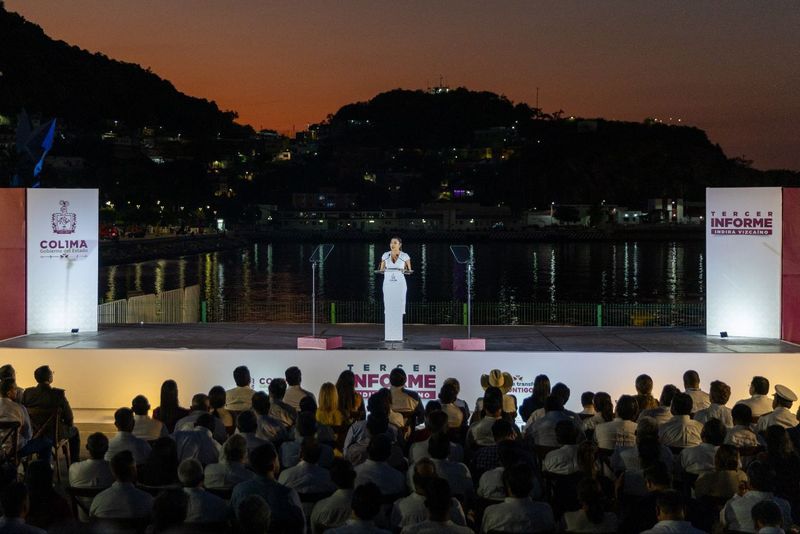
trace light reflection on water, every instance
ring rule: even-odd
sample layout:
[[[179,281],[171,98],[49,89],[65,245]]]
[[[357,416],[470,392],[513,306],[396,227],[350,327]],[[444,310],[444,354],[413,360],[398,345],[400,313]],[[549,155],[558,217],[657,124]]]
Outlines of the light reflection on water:
[[[703,300],[705,287],[704,246],[702,241],[686,242],[564,243],[480,243],[471,247],[475,266],[473,273],[473,299],[477,302],[496,302],[502,304],[500,310],[512,317],[517,304],[528,302],[641,303],[664,302],[698,302]],[[211,306],[220,307],[222,302],[237,299],[250,303],[290,303],[309,298],[311,290],[311,268],[309,256],[314,247],[306,244],[261,243],[242,249],[101,268],[100,290],[106,301],[123,298],[134,292],[160,292],[200,283],[202,296]],[[328,258],[318,266],[317,287],[320,299],[346,301],[375,301],[381,298],[374,270],[387,246],[383,243],[338,243]],[[446,243],[404,243],[404,250],[410,254],[415,271],[408,279],[408,301],[415,302],[466,301],[466,267],[455,262]]]

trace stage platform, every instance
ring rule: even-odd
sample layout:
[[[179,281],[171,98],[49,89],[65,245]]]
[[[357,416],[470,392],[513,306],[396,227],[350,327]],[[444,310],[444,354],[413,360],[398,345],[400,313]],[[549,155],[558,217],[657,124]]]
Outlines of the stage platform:
[[[487,351],[516,352],[603,352],[734,353],[800,353],[800,346],[771,339],[707,337],[703,329],[628,327],[474,326],[471,333],[475,337],[485,338]],[[297,336],[310,335],[310,327],[304,324],[273,324],[210,323],[174,325],[139,325],[103,327],[97,332],[80,332],[76,334],[44,334],[23,336],[0,342],[0,348],[53,349],[153,349],[295,350]],[[405,325],[406,342],[383,342],[383,325],[343,324],[320,326],[317,334],[323,336],[343,336],[345,350],[384,350],[422,351],[438,350],[441,337],[466,338],[466,328],[458,326]]]

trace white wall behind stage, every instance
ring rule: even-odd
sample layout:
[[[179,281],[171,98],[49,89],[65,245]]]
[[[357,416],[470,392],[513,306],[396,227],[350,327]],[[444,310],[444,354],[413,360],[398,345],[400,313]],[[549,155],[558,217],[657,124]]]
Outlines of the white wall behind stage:
[[[732,388],[731,404],[747,395],[752,375],[765,375],[772,384],[781,383],[800,393],[800,357],[796,354],[690,353],[586,353],[552,352],[523,353],[515,352],[465,353],[437,351],[336,351],[324,353],[311,351],[169,350],[0,349],[0,363],[11,363],[17,369],[17,382],[23,387],[34,386],[33,372],[36,367],[47,364],[55,371],[54,387],[64,388],[73,408],[112,409],[128,405],[136,394],[146,394],[153,407],[158,406],[160,384],[170,377],[178,382],[182,404],[188,407],[192,393],[207,392],[214,384],[233,388],[232,369],[238,365],[248,365],[257,389],[266,389],[270,377],[282,377],[286,367],[297,364],[304,372],[303,386],[316,394],[324,381],[335,382],[340,371],[350,366],[366,390],[377,388],[380,381],[388,382],[388,371],[401,364],[413,382],[412,387],[428,398],[433,398],[446,377],[457,377],[462,385],[461,397],[471,403],[483,393],[479,383],[480,375],[498,367],[515,376],[515,393],[520,401],[529,394],[535,375],[546,373],[553,383],[560,381],[571,387],[572,395],[568,407],[577,410],[582,391],[607,391],[615,400],[622,394],[634,392],[634,377],[644,372],[654,378],[656,398],[664,384],[671,383],[682,388],[682,374],[687,368],[699,371],[704,391],[712,380],[721,379]],[[91,412],[79,412],[76,416],[79,422],[93,421]]]

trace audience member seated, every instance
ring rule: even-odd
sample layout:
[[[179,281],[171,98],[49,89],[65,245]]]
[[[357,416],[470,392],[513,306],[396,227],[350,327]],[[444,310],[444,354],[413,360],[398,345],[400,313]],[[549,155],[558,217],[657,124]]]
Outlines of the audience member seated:
[[[624,533],[638,533],[651,528],[658,522],[656,503],[657,498],[660,493],[671,490],[672,478],[670,471],[666,464],[656,459],[647,462],[643,471],[643,476],[645,483],[646,493],[639,498],[629,498],[625,500],[619,532]],[[640,448],[651,440],[649,437],[640,444]],[[629,473],[625,472],[626,479]]]
[[[484,499],[496,501],[503,501],[507,495],[506,485],[504,479],[504,471],[523,461],[522,453],[518,444],[512,441],[503,441],[497,445],[498,463],[498,467],[485,471],[480,477],[477,492],[478,496]]]
[[[0,494],[0,504],[2,507],[3,515],[0,519],[0,534],[46,534],[45,530],[26,524],[26,519],[28,515],[30,504],[29,493],[27,487],[21,482],[11,482]]]
[[[210,414],[210,402],[208,396],[202,393],[198,393],[192,397],[191,410],[189,414],[177,421],[174,433],[181,431],[192,431],[196,426],[196,421],[202,416],[206,414]],[[212,425],[210,426],[213,438],[221,445],[227,438],[227,432],[223,423],[220,419],[212,417]]]
[[[535,377],[531,395],[525,399],[519,409],[519,414],[523,421],[528,421],[534,411],[544,407],[545,400],[550,396],[551,390],[550,380],[547,375],[542,374]]]
[[[114,415],[114,423],[118,433],[109,441],[108,451],[106,454],[106,460],[110,460],[114,455],[126,449],[132,453],[134,460],[137,465],[143,465],[147,460],[151,451],[150,445],[144,440],[133,435],[133,431],[135,424],[134,414],[132,410],[127,408],[119,408]]]
[[[174,432],[176,423],[181,419],[189,414],[189,410],[185,408],[180,407],[178,389],[177,383],[173,380],[167,380],[162,383],[160,395],[160,406],[153,410],[153,418],[162,422],[167,428],[170,435]]]
[[[17,377],[15,368],[10,364],[5,364],[0,367],[0,382],[9,379],[13,380],[16,384]],[[17,398],[21,399],[23,395],[25,389],[17,384]]]
[[[640,411],[639,417],[651,417],[660,425],[668,421],[672,418],[671,405],[675,394],[679,393],[679,389],[675,386],[671,384],[668,384],[663,387],[659,400],[659,406],[652,409]]]
[[[245,366],[239,366],[234,369],[233,376],[236,387],[226,391],[226,409],[235,412],[241,412],[251,409],[251,404],[252,396],[254,392],[252,388],[252,379],[249,369]]]
[[[312,393],[301,388],[302,375],[301,371],[298,367],[294,366],[286,369],[285,374],[285,378],[288,385],[288,388],[283,400],[286,404],[298,411],[300,407],[300,400],[305,397],[310,397],[316,400]]]
[[[711,403],[709,407],[701,410],[696,410],[692,418],[701,423],[705,423],[711,419],[717,419],[721,421],[726,428],[731,428],[733,424],[731,409],[725,406],[730,398],[731,391],[729,386],[723,382],[716,380],[711,382],[709,394]]]
[[[321,387],[319,394],[319,403],[316,415],[317,421],[325,425],[332,427],[341,427],[347,419],[347,415],[340,410],[339,404],[338,393],[335,385],[329,382],[324,382]]]
[[[446,480],[435,477],[429,480],[426,485],[424,503],[427,510],[427,520],[406,526],[400,531],[404,534],[471,534],[473,531],[465,526],[458,524],[452,520],[452,511],[455,500],[451,494],[451,488]]]
[[[692,399],[692,414],[698,411],[706,409],[711,405],[709,394],[700,389],[700,377],[696,370],[688,370],[683,374],[684,393],[689,395]]]
[[[595,427],[593,437],[599,448],[609,450],[613,450],[617,448],[634,446],[636,442],[635,434],[636,428],[636,420],[638,416],[638,408],[635,398],[629,395],[622,395],[618,401],[616,407],[616,417],[611,421],[599,424]]]
[[[255,449],[269,442],[269,441],[258,436],[258,422],[257,415],[250,409],[239,414],[237,418],[237,433],[246,439],[248,453],[252,452]]]
[[[425,500],[429,483],[437,478],[437,471],[434,462],[429,458],[423,458],[413,465],[412,486],[414,490],[409,496],[395,501],[392,510],[390,523],[393,530],[398,531],[408,526],[420,523],[427,519],[427,510],[425,506]],[[461,506],[457,499],[452,498],[452,505],[450,509],[450,519],[453,523],[463,526],[467,523]]]
[[[587,478],[580,481],[578,485],[578,499],[581,506],[580,510],[566,512],[562,519],[563,530],[572,533],[612,533],[617,531],[618,525],[618,519],[614,513],[605,511],[607,505],[602,489],[596,480]]]
[[[259,438],[267,440],[277,445],[289,439],[289,435],[286,431],[286,426],[280,421],[270,415],[270,410],[271,406],[269,396],[263,391],[254,393],[252,400],[252,409],[257,416],[258,425],[256,435]]]
[[[86,448],[89,453],[89,458],[72,464],[69,469],[69,486],[77,488],[107,488],[111,486],[114,480],[109,463],[104,458],[108,448],[109,440],[103,433],[97,432],[87,438]],[[84,504],[88,507],[91,503],[91,499],[84,499]],[[79,508],[79,514],[84,515],[83,511]],[[88,517],[81,517],[82,520],[88,520]]]
[[[19,395],[14,378],[5,378],[0,383],[0,421],[7,422],[15,422],[19,423],[16,446],[18,456],[23,458],[35,454],[41,459],[49,462],[52,454],[53,442],[48,438],[33,438],[32,426],[27,409],[16,401]],[[0,434],[4,438],[6,434]]]
[[[732,418],[734,426],[726,433],[725,444],[733,445],[738,448],[750,448],[762,446],[765,444],[762,438],[755,433],[752,428],[752,413],[750,407],[746,404],[736,404],[732,410]]]
[[[337,436],[333,428],[327,425],[317,422],[317,431],[316,436],[320,443],[326,444],[332,447],[336,446],[337,440]],[[312,416],[316,421],[317,405],[315,398],[309,396],[302,398],[299,404],[300,408],[298,414],[302,413],[306,413]]]
[[[174,437],[177,447],[179,462],[192,458],[196,459],[204,466],[209,464],[218,462],[222,446],[213,438],[212,430],[215,426],[215,422],[219,422],[209,413],[203,413],[195,420],[194,427],[190,430],[175,431]]]
[[[761,534],[784,534],[784,529],[780,527],[784,526],[781,510],[777,504],[770,500],[764,500],[754,505],[751,511],[751,515],[753,522],[755,531]]]
[[[389,430],[390,426],[385,416],[379,413],[371,413],[367,418],[365,427],[366,429],[366,439],[363,439],[351,445],[347,450],[344,456],[354,466],[362,464],[368,457],[368,447],[373,437],[379,435],[388,435],[391,441],[393,437]],[[405,460],[399,447],[394,442],[392,445],[392,452],[388,461],[390,465],[400,468],[404,465]]]
[[[595,393],[590,391],[586,391],[581,394],[581,403],[582,409],[577,415],[583,420],[593,417],[596,413],[594,405],[594,401]]]
[[[208,395],[210,408],[210,412],[217,420],[221,421],[226,431],[226,436],[233,432],[235,425],[235,421],[232,412],[225,408],[226,404],[226,390],[221,386],[217,385],[212,387],[209,391]]]
[[[714,471],[707,471],[699,476],[694,485],[694,491],[697,498],[709,497],[715,499],[728,499],[738,492],[748,481],[747,475],[740,467],[739,451],[733,446],[724,444],[718,447],[714,459]]]
[[[363,398],[355,389],[355,376],[353,372],[349,370],[343,370],[337,379],[336,386],[340,412],[344,413],[346,424],[365,419],[366,413]]]
[[[792,405],[797,399],[795,393],[785,386],[781,385],[775,385],[775,392],[772,405],[774,411],[764,414],[760,417],[756,426],[756,431],[760,433],[764,433],[769,426],[777,425],[786,428],[792,428],[798,425],[798,421],[795,415],[791,410]]]
[[[431,413],[426,414],[426,426],[429,436],[437,434],[442,434],[447,435],[448,417],[444,411],[440,410],[436,410]],[[430,437],[418,442],[412,444],[409,450],[408,461],[413,463],[424,457],[429,457],[428,448],[428,444]],[[463,448],[460,444],[451,442],[448,459],[460,463],[463,459]]]
[[[301,412],[298,417],[293,441],[286,441],[281,444],[280,449],[280,453],[281,465],[283,469],[294,467],[300,461],[302,444],[308,439],[315,440],[318,444],[320,448],[320,454],[319,465],[324,468],[329,468],[334,458],[333,448],[326,444],[320,443],[317,437],[317,423],[313,414],[306,412]]]
[[[527,426],[525,430],[526,437],[532,440],[535,445],[542,447],[558,447],[559,444],[556,438],[555,428],[559,421],[568,421],[572,423],[579,435],[579,441],[582,441],[581,423],[579,419],[574,418],[572,413],[565,410],[562,398],[552,395],[547,400],[545,404],[545,415]]]
[[[35,410],[43,412],[39,421],[31,420],[33,425],[43,424],[56,410],[60,410],[60,421],[55,422],[58,426],[58,435],[60,439],[68,438],[70,456],[72,462],[78,461],[80,453],[80,439],[78,430],[73,423],[73,413],[63,389],[53,388],[52,384],[54,377],[53,371],[47,366],[42,366],[33,371],[37,386],[25,389],[21,399],[21,404],[27,408],[29,412]],[[55,426],[51,427],[41,436],[55,443]]]
[[[711,419],[703,425],[701,433],[702,444],[691,447],[685,448],[679,453],[678,462],[682,470],[693,475],[698,475],[714,470],[715,466],[715,456],[719,446],[723,445],[726,433],[726,429],[722,422],[716,419]]]
[[[407,376],[404,370],[398,367],[392,370],[389,377],[390,380],[391,406],[392,411],[402,414],[409,419],[408,426],[412,429],[424,421],[424,407],[417,393],[405,388]]]
[[[636,377],[635,384],[636,393],[635,397],[640,413],[646,410],[658,408],[659,402],[653,397],[652,393],[654,385],[651,377],[646,374],[642,374]]]
[[[550,504],[533,501],[530,497],[533,486],[533,470],[527,463],[520,463],[504,471],[504,479],[508,495],[503,503],[493,505],[486,508],[481,525],[481,532],[499,531],[513,533],[548,532],[555,530],[555,522]]]
[[[116,454],[110,461],[111,470],[115,480],[111,487],[99,493],[93,500],[90,509],[90,516],[99,518],[124,519],[147,518],[151,516],[153,505],[153,496],[135,487],[136,477],[136,466],[132,454],[128,451],[123,451]]]
[[[749,481],[749,488],[744,495],[735,494],[725,505],[720,514],[720,521],[726,530],[741,532],[756,532],[751,512],[753,507],[758,503],[767,500],[774,502],[780,508],[784,526],[792,524],[790,505],[787,501],[774,495],[776,473],[764,462],[754,461],[748,466],[747,473]]]
[[[161,492],[153,501],[152,524],[147,530],[148,533],[159,534],[165,534],[187,532],[181,528],[187,518],[189,499],[188,495],[178,488],[170,488]]]
[[[188,507],[185,517],[186,523],[222,523],[228,520],[229,510],[227,503],[221,498],[206,491],[202,486],[204,478],[203,466],[196,459],[188,459],[181,462],[178,469],[178,477],[188,498]]]
[[[649,417],[639,417],[636,434],[637,440],[637,446],[633,448],[615,451],[611,459],[612,470],[616,473],[624,473],[623,484],[623,491],[624,495],[641,496],[646,494],[646,487],[643,473],[645,469],[660,461],[671,471],[673,463],[673,455],[669,448],[659,443],[658,436],[658,425],[654,419]]]
[[[252,534],[267,534],[270,532],[271,520],[271,510],[265,499],[259,495],[254,494],[243,499],[235,513],[239,517],[238,524],[241,532]]]
[[[467,425],[470,419],[470,411],[469,404],[464,400],[457,397],[460,393],[460,383],[458,379],[453,377],[448,377],[443,381],[443,385],[452,386],[455,390],[456,395],[456,399],[454,403],[457,407],[463,411],[465,419],[463,424]]]
[[[30,503],[26,521],[29,525],[48,530],[67,526],[72,518],[72,509],[67,499],[54,489],[53,478],[53,469],[47,461],[37,460],[28,464],[25,481],[29,491]]]
[[[681,494],[676,491],[661,491],[657,496],[655,505],[658,522],[650,529],[643,532],[643,534],[669,533],[698,534],[705,534],[705,531],[695,528],[690,522],[685,520],[684,500]]]
[[[407,493],[405,475],[387,463],[391,454],[392,444],[390,439],[385,433],[371,437],[368,449],[368,459],[361,464],[354,467],[357,475],[355,485],[357,487],[364,483],[371,482],[375,483],[384,495],[403,495]]]
[[[297,492],[278,483],[276,479],[279,469],[279,465],[277,452],[272,444],[268,443],[255,449],[250,456],[250,464],[256,475],[253,479],[242,482],[234,487],[230,502],[231,507],[237,515],[237,519],[242,521],[243,517],[240,505],[246,498],[252,495],[259,495],[266,501],[271,511],[271,523],[270,532],[293,533],[303,531],[305,522],[300,501]]]
[[[270,382],[268,389],[270,405],[269,412],[269,416],[280,422],[286,430],[294,425],[299,411],[288,404],[284,400],[287,389],[287,382],[282,378],[273,378]]]
[[[498,453],[500,443],[507,441],[515,443],[517,436],[515,428],[510,422],[505,419],[499,419],[494,421],[491,428],[494,444],[479,448],[472,457],[471,466],[471,470],[474,480],[479,480],[482,474],[500,465]]]
[[[344,525],[351,514],[351,508],[354,483],[356,476],[352,466],[348,461],[341,459],[335,459],[329,471],[331,480],[337,488],[332,495],[317,502],[314,506],[310,518],[310,523],[312,534],[320,534],[328,529],[334,528]]]
[[[563,411],[571,418],[577,421],[581,421],[577,414],[565,408],[571,396],[571,390],[566,384],[559,382],[552,387],[551,396],[560,400]],[[543,407],[533,412],[530,418],[526,421],[528,425],[545,416],[546,412],[545,408]]]
[[[593,403],[594,411],[594,415],[586,419],[582,419],[583,428],[587,433],[592,432],[592,435],[597,426],[604,423],[611,422],[614,418],[614,407],[610,395],[601,391],[594,394]]]
[[[244,465],[247,457],[247,442],[243,436],[234,433],[223,446],[219,462],[210,464],[205,467],[204,478],[204,487],[217,489],[224,488],[232,488],[241,482],[254,478],[255,474]]]
[[[460,429],[465,427],[468,420],[468,416],[464,409],[457,404],[457,391],[455,386],[451,383],[444,383],[440,389],[438,396],[439,401],[441,404],[442,410],[448,417],[447,425],[448,429],[455,430]]]
[[[177,476],[178,460],[177,443],[170,437],[157,438],[153,443],[151,452],[145,464],[139,468],[138,475],[138,479],[140,483],[150,486],[164,486],[175,485],[178,481]]]
[[[751,397],[737,401],[736,405],[742,404],[748,406],[751,410],[753,419],[756,419],[763,415],[773,411],[773,403],[768,396],[770,383],[767,378],[760,376],[753,376],[749,390]]]
[[[296,491],[300,494],[313,494],[332,493],[336,489],[331,479],[329,471],[319,465],[322,449],[318,441],[312,437],[308,437],[303,440],[300,451],[300,461],[294,466],[282,471],[278,479],[279,483]]]
[[[578,432],[574,424],[570,421],[564,420],[558,422],[555,428],[555,432],[558,443],[561,445],[558,449],[548,452],[542,463],[542,471],[560,475],[569,475],[578,472],[579,468],[577,454],[578,445],[577,444]]]
[[[496,369],[492,369],[489,374],[483,374],[480,378],[481,387],[485,390],[491,387],[498,388],[502,394],[502,407],[503,415],[511,420],[515,420],[517,416],[517,401],[515,396],[508,393],[513,389],[513,378],[510,373]],[[482,410],[483,399],[479,398],[476,402],[476,411]]]
[[[153,441],[161,437],[169,436],[169,432],[163,422],[152,418],[148,415],[151,407],[147,398],[142,395],[138,395],[132,399],[132,409],[134,416],[135,424],[132,432],[133,436],[146,441]]]
[[[433,462],[436,467],[436,471],[439,477],[448,481],[451,490],[454,495],[470,498],[473,492],[473,483],[470,472],[466,465],[462,463],[448,460],[451,450],[449,439],[446,434],[442,433],[432,435],[428,442],[428,453]]]
[[[488,388],[484,396],[483,409],[484,415],[476,422],[472,424],[469,428],[467,436],[467,444],[470,449],[477,447],[484,447],[494,445],[494,437],[492,433],[492,427],[494,423],[502,418],[502,395],[499,389],[495,388]],[[491,393],[493,389],[495,393]]]
[[[397,440],[398,430],[402,425],[402,416],[391,410],[391,401],[389,389],[381,388],[370,396],[367,402],[367,409],[370,415],[374,414],[381,415],[388,420],[389,427],[389,431],[392,432],[393,440]],[[348,430],[344,443],[343,452],[347,457],[348,450],[351,445],[368,438],[366,430],[366,420],[360,420],[353,423]],[[399,426],[392,423],[398,423],[399,419]]]
[[[328,534],[390,534],[388,530],[381,529],[376,526],[375,520],[381,511],[382,502],[382,493],[377,485],[372,482],[357,486],[353,493],[351,502],[352,508],[351,518],[346,521],[342,526],[325,531]]]
[[[442,404],[437,400],[432,400],[425,403],[424,412],[424,426],[411,429],[406,441],[407,443],[412,445],[419,442],[427,440],[433,432],[431,431],[429,416],[434,412],[442,412]],[[436,432],[447,432],[448,429],[446,421],[445,422],[437,426]]]
[[[662,444],[668,447],[684,448],[699,445],[702,441],[701,436],[703,425],[691,419],[690,416],[692,409],[692,398],[688,395],[680,392],[675,394],[672,401],[671,408],[672,418],[659,426],[659,438]]]
[[[759,459],[766,463],[770,469],[776,473],[775,480],[775,494],[780,497],[786,499],[796,514],[800,515],[800,464],[800,457],[795,450],[784,428],[774,424],[768,428],[765,434],[766,451],[758,455]]]

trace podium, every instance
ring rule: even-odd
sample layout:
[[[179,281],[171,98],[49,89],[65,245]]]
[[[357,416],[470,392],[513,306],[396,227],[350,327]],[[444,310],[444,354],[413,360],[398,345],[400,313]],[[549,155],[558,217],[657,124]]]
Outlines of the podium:
[[[467,338],[440,338],[440,349],[445,350],[468,351],[486,351],[486,340],[483,338],[473,338],[471,335],[471,318],[472,274],[474,263],[471,246],[463,245],[451,245],[450,248],[452,255],[457,263],[466,265],[467,271]]]
[[[316,334],[316,272],[317,266],[325,260],[333,249],[335,245],[329,244],[321,244],[316,247],[312,253],[309,259],[312,265],[312,294],[311,298],[312,308],[312,332],[311,336],[303,336],[297,338],[297,349],[307,349],[326,350],[340,348],[343,346],[343,341],[341,336],[319,337]]]
[[[384,282],[383,286],[385,325],[384,341],[389,342],[403,342],[403,322],[406,304],[406,295],[407,287],[404,277],[413,273],[413,271],[404,269],[394,268],[387,268],[383,270],[376,270],[374,273],[384,275]]]

